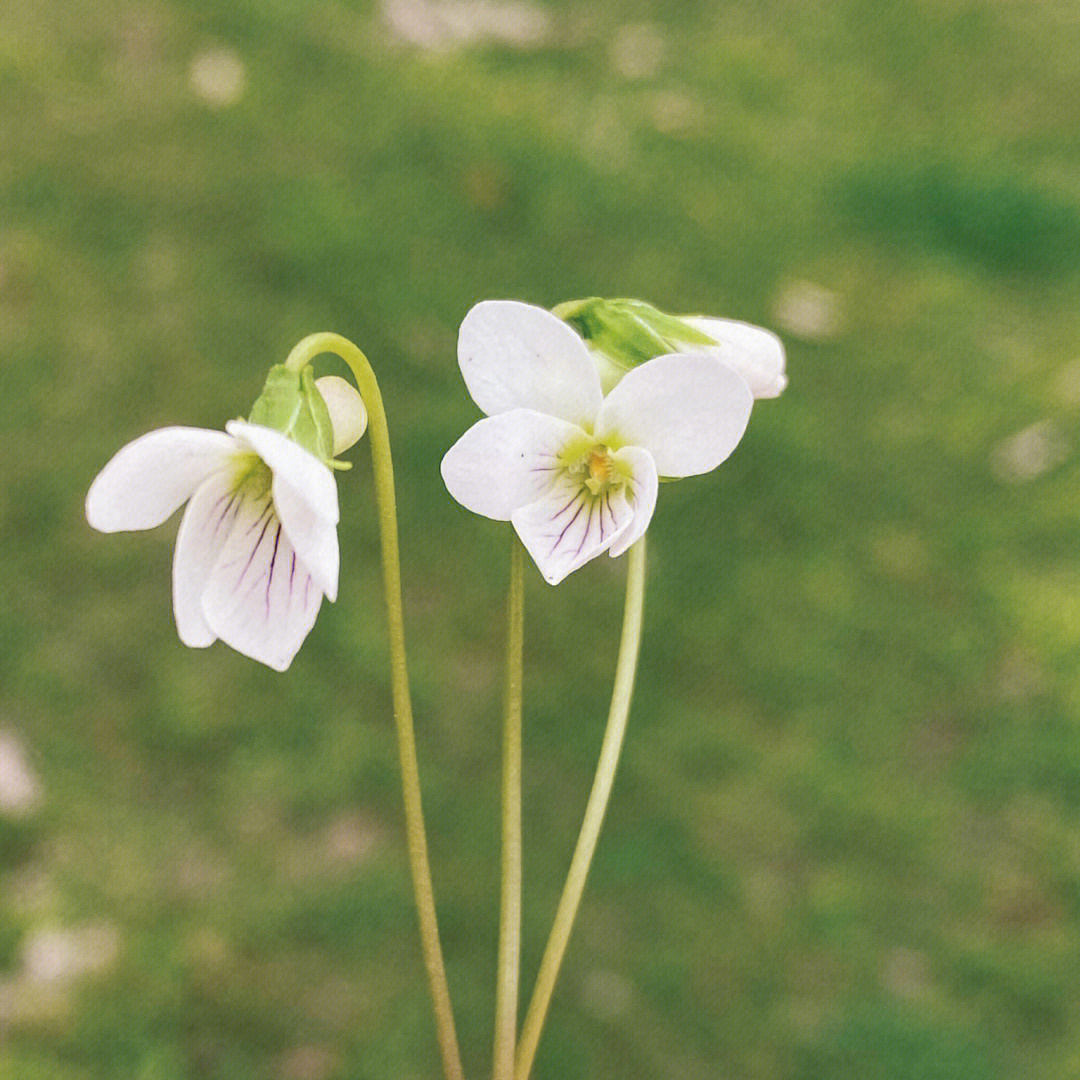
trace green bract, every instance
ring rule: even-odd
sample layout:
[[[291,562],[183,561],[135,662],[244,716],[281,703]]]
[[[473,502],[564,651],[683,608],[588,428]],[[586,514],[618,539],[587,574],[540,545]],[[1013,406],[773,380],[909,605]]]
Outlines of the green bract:
[[[328,464],[334,460],[334,434],[329,412],[325,402],[315,385],[312,368],[308,366],[298,373],[283,365],[274,365],[270,370],[262,392],[251,410],[249,422],[281,432]]]

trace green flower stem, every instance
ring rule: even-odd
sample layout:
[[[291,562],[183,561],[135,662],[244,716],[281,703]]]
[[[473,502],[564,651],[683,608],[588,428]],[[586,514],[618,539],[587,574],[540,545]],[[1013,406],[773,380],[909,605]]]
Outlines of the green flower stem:
[[[395,490],[387,423],[381,395],[371,364],[359,348],[342,336],[331,333],[315,333],[300,341],[288,356],[285,366],[301,372],[314,358],[323,353],[335,354],[349,366],[368,412],[375,489],[381,539],[384,586],[387,606],[392,672],[392,688],[403,788],[408,850],[419,920],[423,955],[433,1001],[439,1046],[446,1080],[463,1080],[463,1072],[440,942],[423,819],[420,785],[405,648]]]
[[[547,945],[543,955],[535,987],[522,1029],[516,1059],[515,1080],[528,1080],[544,1022],[584,888],[612,787],[629,713],[640,645],[645,584],[645,540],[643,536],[630,549],[624,617],[611,704],[597,769],[574,854]]]
[[[524,621],[524,549],[516,535],[512,535],[512,546],[509,590],[502,793],[502,870],[497,978],[493,1080],[513,1080],[517,1019],[520,958],[522,859],[521,840],[523,651]]]

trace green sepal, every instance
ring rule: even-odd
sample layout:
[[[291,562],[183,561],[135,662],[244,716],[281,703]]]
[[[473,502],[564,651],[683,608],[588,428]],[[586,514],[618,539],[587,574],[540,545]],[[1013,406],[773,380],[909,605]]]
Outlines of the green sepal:
[[[249,418],[249,422],[288,434],[294,426],[302,404],[299,374],[284,365],[274,365],[270,370],[262,391],[252,408]]]
[[[248,422],[277,430],[327,463],[333,459],[333,431],[328,410],[314,383],[313,369],[309,365],[299,373],[284,365],[275,365],[270,369],[262,392],[252,407]]]
[[[553,311],[555,315],[571,325],[579,332],[591,348],[603,354],[621,367],[628,370],[658,356],[683,350],[687,345],[716,346],[715,340],[680,319],[639,300],[591,298],[559,304]]]
[[[313,369],[309,364],[301,373],[301,394],[303,402],[292,437],[301,445],[310,450],[325,461],[330,461],[333,457],[333,431],[330,416],[325,402],[315,385]]]

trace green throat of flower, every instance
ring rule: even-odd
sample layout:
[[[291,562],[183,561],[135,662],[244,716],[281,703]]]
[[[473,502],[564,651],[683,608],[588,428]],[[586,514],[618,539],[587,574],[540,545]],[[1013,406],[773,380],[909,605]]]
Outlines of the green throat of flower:
[[[242,453],[236,458],[233,485],[234,491],[243,493],[253,499],[260,499],[270,492],[272,481],[272,472],[256,453]]]
[[[568,473],[580,479],[581,483],[595,497],[625,487],[627,478],[613,457],[612,452],[605,444],[593,444],[566,466]]]

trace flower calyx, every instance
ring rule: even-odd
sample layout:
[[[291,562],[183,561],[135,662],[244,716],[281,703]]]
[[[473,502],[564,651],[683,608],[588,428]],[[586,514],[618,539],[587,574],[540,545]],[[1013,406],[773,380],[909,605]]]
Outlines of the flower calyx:
[[[351,468],[351,463],[336,460],[336,456],[354,444],[366,430],[367,416],[360,394],[342,378],[330,376],[315,380],[312,367],[308,365],[298,372],[284,364],[271,366],[264,387],[249,415],[249,422],[279,431],[324,462],[329,468],[341,470]]]

